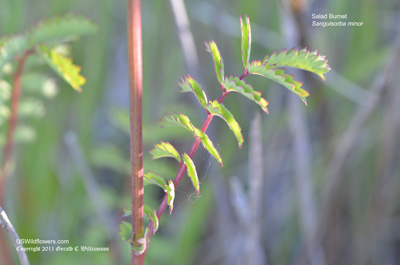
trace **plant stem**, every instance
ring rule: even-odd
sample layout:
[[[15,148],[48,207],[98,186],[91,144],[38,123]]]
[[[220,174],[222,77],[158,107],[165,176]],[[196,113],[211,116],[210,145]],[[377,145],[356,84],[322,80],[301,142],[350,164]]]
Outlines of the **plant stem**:
[[[130,94],[130,131],[131,153],[131,167],[132,189],[132,227],[133,235],[132,246],[138,244],[136,240],[144,237],[143,210],[143,198],[144,194],[143,181],[143,171],[142,128],[142,37],[141,14],[141,9],[140,0],[127,0],[127,24],[129,72]],[[131,264],[142,264],[141,258],[132,251],[132,256]]]
[[[18,61],[18,65],[17,70],[14,76],[13,83],[13,88],[11,100],[10,114],[10,118],[8,124],[8,128],[6,141],[4,149],[3,158],[1,167],[0,178],[0,205],[3,205],[3,200],[5,188],[6,180],[8,177],[11,161],[14,144],[14,139],[18,117],[18,108],[20,99],[21,89],[21,80],[23,69],[26,59],[30,53],[28,50]]]
[[[29,265],[29,262],[26,253],[22,244],[21,243],[17,233],[14,228],[12,224],[8,218],[7,215],[4,210],[0,207],[0,223],[3,228],[7,231],[14,245],[14,246],[17,251],[20,262],[21,265]]]
[[[20,99],[21,89],[21,79],[25,62],[31,51],[27,51],[18,61],[18,65],[17,70],[14,76],[13,83],[13,89],[12,93],[11,102],[10,112],[11,112],[9,121],[6,141],[4,149],[0,173],[0,206],[4,205],[3,201],[4,199],[5,188],[7,181],[10,169],[14,144],[14,139],[18,117],[18,108]],[[10,254],[9,254],[4,234],[0,231],[0,247],[2,254],[2,261],[4,265],[12,265]]]
[[[179,184],[187,168],[183,162],[173,182],[176,189]],[[163,199],[156,213],[158,218],[160,219],[164,212],[167,206],[168,195],[166,194]],[[200,138],[197,137],[191,147],[189,154],[188,154],[190,158],[194,158],[193,157],[201,141]],[[207,118],[203,124],[201,131],[205,133],[211,122],[214,116],[214,115],[208,112]],[[148,227],[149,231],[147,238],[147,248],[148,248],[152,236],[155,232],[154,224],[151,220]],[[223,85],[222,88],[223,93],[218,100],[218,103],[222,103],[225,98],[230,92],[225,90]],[[240,75],[240,80],[244,80],[243,79],[250,74],[246,72],[241,76]],[[144,257],[147,251],[147,249],[142,256],[143,263]]]

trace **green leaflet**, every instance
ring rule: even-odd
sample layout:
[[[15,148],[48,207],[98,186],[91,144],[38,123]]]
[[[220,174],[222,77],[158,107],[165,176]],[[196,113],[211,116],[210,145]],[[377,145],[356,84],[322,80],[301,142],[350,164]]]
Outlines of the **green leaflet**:
[[[179,114],[179,116],[177,118],[178,121],[189,130],[189,131],[194,132],[195,128],[195,127],[191,122],[189,118],[187,116],[183,114]]]
[[[152,154],[152,159],[157,159],[163,157],[170,157],[174,158],[179,162],[181,162],[181,159],[179,154],[177,151],[170,143],[166,142],[161,142],[160,144],[156,144],[154,149],[150,151],[151,156]]]
[[[42,44],[52,44],[67,41],[73,40],[86,35],[95,33],[97,31],[97,27],[94,23],[87,19],[81,16],[76,16],[69,14],[62,17],[55,17],[41,22],[35,27],[34,27],[29,36],[29,41],[31,45]]]
[[[203,106],[205,109],[208,102],[207,97],[204,91],[196,80],[189,76],[187,76],[179,85],[181,86],[182,90],[182,92],[189,92],[189,91],[194,93],[202,106]]]
[[[209,106],[207,109],[211,114],[216,115],[223,119],[227,124],[230,129],[234,134],[238,142],[239,148],[240,149],[243,143],[243,137],[241,133],[241,129],[239,124],[238,123],[235,119],[233,115],[222,103],[218,103],[218,102],[219,101],[215,100],[214,101],[210,102]]]
[[[132,224],[124,221],[123,220],[120,224],[120,234],[123,241],[129,242],[132,238]]]
[[[315,51],[311,52],[305,48],[299,51],[298,49],[294,48],[288,51],[285,49],[279,53],[276,51],[272,54],[270,56],[266,56],[263,61],[263,64],[274,65],[277,67],[293,67],[305,70],[312,72],[316,74],[324,80],[326,79],[323,74],[327,73],[330,69],[324,56],[322,56]]]
[[[149,218],[147,219],[151,220],[154,224],[155,231],[157,231],[159,226],[159,220],[155,211],[156,210],[151,209],[148,205],[144,204],[144,214]]]
[[[271,67],[259,61],[254,61],[250,63],[248,68],[248,72],[252,74],[260,75],[267,78],[272,80],[282,85],[299,96],[306,105],[306,97],[309,96],[309,93],[301,88],[302,83],[297,81],[293,79],[293,75],[285,74],[283,69],[272,69],[268,67]]]
[[[267,107],[268,103],[265,99],[261,97],[261,92],[260,92],[253,90],[252,86],[245,83],[246,82],[242,80],[241,81],[239,77],[235,76],[235,77],[231,76],[228,80],[226,77],[223,83],[224,86],[227,91],[233,91],[239,93],[244,96],[258,104],[262,109],[264,112],[268,113],[268,111]]]
[[[186,129],[192,133],[195,137],[199,137],[201,141],[203,146],[218,162],[222,167],[222,160],[219,153],[214,146],[212,142],[206,134],[192,124],[190,120],[186,115],[182,114],[177,114],[179,115],[170,115],[165,118],[161,121],[164,126],[178,126]],[[209,108],[208,104],[207,106],[206,104],[207,109]]]
[[[56,17],[48,20],[44,20],[31,30],[26,33],[14,36],[0,38],[0,69],[2,69],[5,64],[13,59],[17,55],[21,55],[25,52],[33,48],[38,44],[51,44],[51,45],[65,41],[70,41],[82,36],[94,33],[97,31],[97,27],[94,23],[83,17],[69,14],[63,17]]]
[[[63,56],[63,55],[58,53],[53,50],[55,49],[49,49],[42,45],[35,50],[42,56],[48,65],[74,89],[79,92],[81,92],[81,86],[87,81],[84,77],[80,75],[80,67],[73,64],[71,59]]]
[[[184,152],[183,159],[183,160],[185,164],[187,167],[187,173],[192,182],[193,185],[197,193],[198,195],[200,191],[199,185],[199,182],[196,169],[194,163],[190,157],[185,153]]]
[[[240,16],[241,34],[241,46],[242,62],[245,69],[246,69],[249,63],[250,58],[251,44],[251,31],[249,18],[246,14],[245,16],[245,20],[244,22]]]
[[[156,185],[160,187],[165,190],[166,186],[166,182],[165,182],[164,178],[152,172],[148,171],[143,175],[144,179],[144,186],[146,186],[152,184]]]
[[[189,118],[186,115],[182,114],[172,114],[163,118],[160,123],[161,123],[162,126],[167,127],[181,127],[191,132],[195,131],[194,130],[193,126],[190,122],[190,120],[188,123]]]
[[[16,56],[16,55],[21,54],[30,48],[27,37],[24,35],[17,35],[8,38],[4,37],[0,39],[0,70],[10,61]]]
[[[221,167],[223,166],[223,162],[218,151],[217,151],[212,142],[209,138],[207,134],[203,133],[202,131],[197,128],[195,128],[194,135],[200,138],[201,141],[203,146],[217,161],[220,165]]]
[[[207,49],[211,54],[214,62],[215,70],[218,81],[218,82],[222,83],[224,76],[224,67],[223,60],[221,56],[217,46],[215,42],[213,41],[212,41],[207,44],[206,42]]]
[[[173,208],[173,204],[175,196],[175,187],[173,182],[171,181],[173,180],[169,180],[168,183],[165,188],[166,188],[165,190],[167,194],[167,203],[170,209],[170,215],[172,212]]]

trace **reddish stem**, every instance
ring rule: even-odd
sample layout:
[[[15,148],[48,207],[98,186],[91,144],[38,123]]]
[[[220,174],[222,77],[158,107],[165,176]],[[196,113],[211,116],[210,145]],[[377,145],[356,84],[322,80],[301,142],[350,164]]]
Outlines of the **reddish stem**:
[[[142,128],[142,38],[141,9],[140,0],[127,0],[127,7],[128,52],[129,70],[130,96],[130,125],[131,157],[132,198],[132,226],[133,236],[132,245],[138,245],[136,240],[144,237],[143,210],[143,198],[144,194],[143,181],[143,171]],[[132,258],[131,263],[136,265],[143,264],[140,257],[132,251]]]
[[[179,184],[187,168],[185,164],[181,162],[181,166],[173,182],[176,189]],[[156,213],[158,218],[160,219],[164,212],[167,207],[168,194],[166,194],[163,199]],[[204,134],[205,133],[212,120],[214,115],[208,112],[207,118],[204,123],[201,130]],[[198,147],[201,141],[200,138],[196,138],[190,150],[189,155],[192,159]],[[148,227],[149,231],[147,238],[147,247],[148,248],[152,235],[155,233],[154,224],[151,220]],[[221,96],[218,100],[218,103],[222,103],[225,98],[230,92],[225,90],[222,84],[222,90],[223,92]],[[240,80],[244,80],[243,79],[250,74],[246,72],[241,76],[240,75]],[[144,262],[144,257],[147,251],[147,248],[142,256]]]
[[[20,99],[21,91],[21,80],[24,66],[25,62],[31,51],[27,51],[18,61],[18,65],[17,70],[14,76],[13,83],[13,88],[11,100],[11,104],[10,111],[11,113],[9,121],[6,142],[4,149],[3,158],[0,175],[0,205],[4,206],[3,202],[5,189],[6,184],[9,173],[14,145],[14,139],[18,117],[18,108]],[[9,254],[4,233],[1,230],[0,235],[0,241],[2,256],[2,264],[8,265],[12,265],[10,254]]]

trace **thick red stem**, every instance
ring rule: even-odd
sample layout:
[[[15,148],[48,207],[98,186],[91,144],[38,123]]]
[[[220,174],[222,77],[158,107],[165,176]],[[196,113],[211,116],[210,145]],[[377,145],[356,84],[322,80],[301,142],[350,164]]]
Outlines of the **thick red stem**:
[[[130,122],[131,160],[132,195],[132,224],[133,238],[132,242],[133,246],[138,244],[136,240],[144,237],[143,208],[143,198],[144,194],[143,177],[142,122],[142,38],[141,9],[140,0],[127,0],[127,11],[128,49],[130,96]],[[131,264],[141,265],[143,259],[132,251],[132,256]]]

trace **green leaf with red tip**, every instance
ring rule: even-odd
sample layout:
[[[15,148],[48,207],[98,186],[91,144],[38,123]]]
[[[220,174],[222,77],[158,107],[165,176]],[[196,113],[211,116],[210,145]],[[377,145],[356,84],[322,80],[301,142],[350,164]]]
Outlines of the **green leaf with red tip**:
[[[181,86],[182,90],[182,92],[189,92],[189,91],[194,93],[202,106],[203,106],[205,109],[208,102],[207,97],[204,91],[201,87],[199,83],[194,79],[192,77],[188,76],[180,83],[178,84]]]
[[[217,99],[216,101],[210,101],[208,106],[207,109],[210,113],[219,117],[223,119],[227,124],[230,129],[234,134],[238,142],[239,148],[240,149],[243,143],[243,137],[241,133],[241,129],[239,124],[238,123],[235,119],[233,115],[222,103],[218,103]]]
[[[209,138],[207,134],[203,133],[202,131],[197,128],[195,128],[194,135],[200,138],[201,141],[203,146],[217,161],[220,165],[221,167],[223,166],[223,162],[218,151],[217,151],[212,142]]]
[[[160,121],[161,126],[166,127],[181,127],[187,129],[178,119],[179,114],[170,114],[166,116]]]
[[[197,193],[198,195],[200,190],[199,186],[199,182],[196,169],[194,163],[190,157],[185,153],[184,152],[183,158],[182,156],[184,162],[187,167],[187,173]]]
[[[327,63],[327,60],[325,60],[325,56],[318,54],[317,51],[310,51],[305,48],[299,51],[298,49],[294,48],[288,51],[285,49],[279,53],[276,51],[269,56],[266,56],[263,61],[263,64],[267,64],[271,66],[275,64],[275,67],[292,67],[300,69],[309,71],[316,74],[324,80],[325,80],[324,74],[328,72],[330,68]]]
[[[150,171],[148,171],[143,175],[144,179],[144,186],[151,185],[156,185],[165,190],[166,184],[164,178]]]
[[[155,231],[157,231],[159,226],[159,220],[155,211],[156,210],[154,210],[148,206],[149,205],[144,204],[144,208],[143,209],[144,213],[150,221],[151,220],[154,224]]]
[[[168,184],[165,188],[165,191],[167,195],[167,203],[170,209],[170,215],[172,212],[173,208],[173,204],[175,196],[175,187],[171,179],[170,181],[169,179]]]
[[[241,46],[242,62],[245,69],[246,69],[249,63],[250,58],[251,44],[251,31],[249,18],[246,14],[244,22],[242,18],[240,18],[241,32]]]
[[[218,81],[218,82],[222,83],[224,76],[224,65],[223,60],[221,56],[217,46],[215,42],[213,41],[212,41],[207,44],[206,42],[207,49],[211,54],[214,62],[215,70]]]
[[[252,86],[247,84],[246,83],[246,82],[235,76],[235,77],[231,76],[228,80],[226,77],[223,83],[223,84],[226,90],[236,92],[242,95],[251,100],[260,106],[264,112],[268,113],[268,111],[267,107],[268,103],[265,99],[261,97],[261,92],[260,92],[253,90]]]
[[[194,132],[195,127],[191,122],[189,118],[185,115],[183,114],[179,114],[179,117],[178,115],[177,120],[191,132]]]
[[[151,150],[150,153],[152,155],[152,159],[157,159],[163,157],[170,157],[174,158],[179,162],[181,162],[181,160],[180,156],[178,152],[170,143],[166,142],[161,142],[160,144],[156,144],[154,149]]]
[[[170,114],[162,119],[161,122],[160,122],[162,126],[167,127],[180,127],[185,129],[192,133],[194,132],[194,127],[187,116],[183,114]]]
[[[81,86],[86,83],[86,79],[80,75],[81,66],[77,66],[72,63],[72,59],[68,58],[57,52],[53,49],[49,49],[42,45],[37,47],[36,51],[40,54],[47,64],[74,89],[79,92],[81,92]]]
[[[270,66],[266,64],[259,61],[254,61],[249,64],[248,71],[251,74],[261,75],[262,76],[272,80],[282,85],[299,96],[306,105],[306,97],[310,95],[307,91],[301,88],[302,83],[297,81],[293,79],[293,75],[287,74],[284,73],[284,69],[276,69],[270,68]]]

